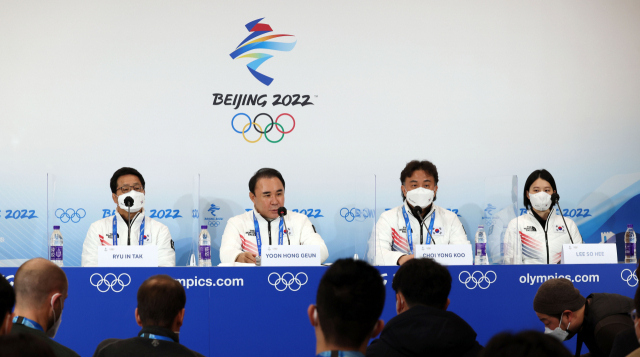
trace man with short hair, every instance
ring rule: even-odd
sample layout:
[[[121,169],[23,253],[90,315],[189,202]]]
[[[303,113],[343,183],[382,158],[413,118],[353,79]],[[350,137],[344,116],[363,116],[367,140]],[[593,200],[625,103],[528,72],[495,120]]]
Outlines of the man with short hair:
[[[401,265],[414,257],[414,247],[418,244],[469,244],[465,230],[456,214],[434,204],[438,188],[438,172],[436,166],[429,161],[419,161],[415,160],[408,163],[402,171],[400,176],[403,204],[383,213],[376,225],[376,265]]]
[[[621,295],[604,293],[592,293],[585,299],[568,279],[559,278],[545,281],[539,288],[533,300],[533,308],[541,322],[545,324],[545,333],[557,338],[561,341],[569,340],[577,334],[576,356],[580,355],[583,341],[593,357],[609,356],[616,336],[620,332],[635,326],[629,314],[633,309],[633,299]]]
[[[62,269],[55,264],[43,258],[36,258],[23,263],[17,271],[14,280],[14,286],[16,297],[16,303],[14,312],[13,325],[11,329],[11,334],[23,333],[32,335],[46,342],[52,349],[57,357],[74,357],[79,355],[69,348],[58,343],[53,340],[61,323],[61,317],[64,307],[64,303],[68,296],[68,283],[66,275]]]
[[[407,357],[414,356],[460,356],[468,357],[477,356],[483,348],[476,340],[477,335],[471,326],[455,313],[446,311],[450,303],[448,296],[450,292],[452,279],[448,269],[433,260],[428,259],[413,259],[402,265],[394,276],[392,286],[396,293],[396,310],[398,315],[390,320],[382,331],[380,338],[372,342],[367,349],[367,356]]]
[[[384,306],[385,296],[385,287],[379,271],[362,260],[344,259],[339,259],[326,271],[321,280],[318,288],[315,305],[310,305],[307,312],[311,324],[314,328],[317,342],[316,347],[317,357],[349,356],[358,357],[364,357],[367,344],[370,338],[377,336],[384,327],[384,321],[379,319]]]
[[[12,324],[12,312],[15,302],[15,296],[14,289],[2,274],[0,274],[0,336],[9,334],[11,330]]]
[[[181,284],[174,279],[167,275],[155,275],[144,281],[138,290],[137,297],[138,304],[135,313],[136,323],[143,328],[136,337],[122,340],[118,339],[108,339],[100,343],[96,349],[94,357],[156,356],[203,356],[198,353],[187,348],[179,343],[179,334],[185,314],[186,296],[185,291]]]
[[[317,232],[307,216],[296,212],[289,211],[281,218],[278,213],[279,207],[284,207],[285,195],[285,182],[280,172],[271,168],[264,168],[257,171],[249,181],[249,197],[253,203],[254,209],[229,219],[223,233],[220,250],[221,263],[256,263],[256,258],[261,256],[263,247],[269,245],[315,245],[320,246],[321,264],[327,259],[329,254],[325,242]]]
[[[81,266],[98,266],[98,247],[121,245],[158,245],[158,266],[175,266],[175,248],[169,230],[166,225],[145,215],[144,207],[145,199],[145,181],[141,174],[134,168],[124,167],[115,172],[110,180],[111,196],[113,201],[116,205],[116,215],[104,218],[91,224],[83,245]]]

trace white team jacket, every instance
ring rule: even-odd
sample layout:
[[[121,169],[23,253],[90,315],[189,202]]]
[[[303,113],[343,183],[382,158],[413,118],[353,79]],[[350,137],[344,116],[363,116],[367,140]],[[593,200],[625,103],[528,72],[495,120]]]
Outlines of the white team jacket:
[[[230,263],[235,262],[237,256],[244,252],[250,252],[258,255],[254,221],[254,209],[229,219],[225,228],[222,238],[220,250],[220,257],[221,263]],[[291,245],[315,245],[320,246],[321,256],[321,264],[329,257],[328,250],[324,241],[319,234],[317,234],[313,225],[306,215],[289,211],[285,217],[285,222],[289,232]],[[266,220],[256,211],[255,217],[258,222],[261,236],[263,250],[267,245],[278,245],[280,217],[270,222]],[[286,232],[283,236],[283,244],[288,245]],[[269,236],[271,236],[271,244],[269,244]]]
[[[385,212],[380,217],[376,225],[376,255],[375,257],[376,265],[396,265],[399,258],[403,255],[412,254],[412,250],[409,246],[407,235],[407,230],[405,220],[402,209],[404,206],[407,213],[412,231],[412,238],[414,246],[420,243],[420,222],[413,216],[409,207],[405,201],[402,205]],[[434,224],[431,234],[436,244],[469,244],[466,233],[461,223],[456,214],[432,203],[432,210],[424,217],[423,242],[426,244],[428,237],[427,231],[431,221],[432,215],[435,214]]]
[[[556,214],[553,208],[547,219],[545,227],[542,227],[536,218],[530,210],[526,213],[510,221],[504,240],[505,245],[504,260],[504,264],[554,264],[560,262],[561,258],[563,244],[572,244],[571,240],[567,231],[571,233],[573,244],[582,244],[583,241],[576,224],[570,219],[565,217],[566,223],[568,227],[566,227],[561,216]]]
[[[139,245],[139,241],[140,227],[143,216],[145,218],[144,245],[158,245],[158,260],[159,266],[175,266],[175,252],[169,229],[163,224],[151,218],[144,216],[144,210],[134,220],[131,229],[131,245]],[[113,215],[102,219],[91,224],[84,242],[83,247],[81,265],[84,267],[94,267],[98,265],[98,248],[102,246],[110,246],[113,244],[112,233]],[[127,245],[128,226],[116,210],[118,239],[118,245]]]

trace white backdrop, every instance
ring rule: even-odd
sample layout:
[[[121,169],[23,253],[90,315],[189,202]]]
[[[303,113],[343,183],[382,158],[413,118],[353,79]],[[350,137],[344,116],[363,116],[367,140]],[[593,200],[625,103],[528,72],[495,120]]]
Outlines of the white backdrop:
[[[164,219],[176,241],[178,264],[186,265],[191,235],[192,175],[201,174],[202,220],[213,203],[221,224],[210,231],[219,239],[227,219],[251,207],[247,184],[251,175],[261,167],[277,167],[286,179],[286,206],[290,209],[314,209],[313,222],[328,243],[331,261],[350,254],[348,225],[339,210],[355,205],[357,180],[376,175],[378,211],[399,205],[399,173],[411,159],[429,159],[437,165],[440,177],[437,205],[457,210],[470,236],[483,215],[485,178],[517,174],[521,188],[530,171],[545,167],[555,176],[563,209],[594,209],[600,204],[601,223],[614,216],[621,206],[640,193],[637,175],[621,176],[639,172],[640,88],[640,5],[636,0],[608,2],[558,1],[335,1],[308,3],[289,1],[199,1],[19,2],[0,0],[0,210],[0,259],[25,259],[18,247],[46,241],[46,211],[31,220],[6,218],[7,210],[42,210],[46,205],[46,174],[57,175],[57,206],[87,211],[78,223],[64,223],[65,265],[78,265],[82,241],[91,222],[103,217],[103,209],[113,209],[108,182],[113,172],[124,165],[137,168],[147,180],[148,209],[178,209],[182,218]],[[296,45],[290,52],[254,51],[274,55],[258,71],[275,79],[266,87],[248,72],[249,59],[229,56],[249,33],[244,25],[259,18],[277,34],[293,34]],[[231,117],[244,112],[252,118],[263,112],[275,117],[284,112],[295,116],[296,128],[276,144],[265,141],[250,144],[231,128]],[[265,107],[213,105],[213,93],[268,95]],[[274,95],[308,95],[313,106],[272,106]],[[600,225],[594,224],[583,237],[598,242]],[[627,207],[629,219],[640,225],[636,212]],[[239,116],[235,128],[239,131],[248,120]],[[279,122],[289,131],[292,122],[283,116]],[[251,129],[246,138],[253,141],[259,136]],[[257,120],[263,128],[270,121],[264,116]],[[622,220],[608,229],[619,231]]]

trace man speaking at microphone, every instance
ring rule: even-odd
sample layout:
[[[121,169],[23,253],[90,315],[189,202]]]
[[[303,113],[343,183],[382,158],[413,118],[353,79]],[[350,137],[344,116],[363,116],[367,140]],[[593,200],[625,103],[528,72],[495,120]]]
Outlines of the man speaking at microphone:
[[[285,192],[285,182],[280,172],[271,168],[264,168],[257,171],[249,181],[249,196],[254,205],[254,209],[229,219],[222,237],[220,252],[221,263],[256,263],[256,258],[261,256],[263,247],[267,245],[316,245],[320,247],[322,264],[328,257],[328,251],[324,241],[317,232],[307,216],[296,212],[289,212],[284,208]]]
[[[83,245],[82,260],[81,266],[98,266],[98,247],[105,246],[158,245],[158,266],[175,266],[175,249],[169,230],[165,225],[151,218],[145,216],[144,208],[145,196],[145,181],[141,174],[134,168],[124,167],[115,172],[110,181],[113,202],[117,204],[116,215],[104,218],[91,224]]]
[[[436,166],[429,161],[419,161],[415,160],[408,163],[402,171],[400,175],[402,196],[404,200],[403,204],[383,213],[376,225],[376,265],[400,265],[414,257],[415,244],[469,244],[465,230],[456,214],[434,204],[438,187],[438,174]]]

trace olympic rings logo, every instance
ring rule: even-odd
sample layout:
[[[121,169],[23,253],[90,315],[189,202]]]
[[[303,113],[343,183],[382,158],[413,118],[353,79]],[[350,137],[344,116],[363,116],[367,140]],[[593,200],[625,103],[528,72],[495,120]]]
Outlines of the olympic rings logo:
[[[621,273],[621,279],[627,283],[630,287],[634,287],[638,285],[639,280],[635,273],[632,271],[628,269],[624,269]],[[627,272],[627,274],[624,273]],[[625,277],[626,274],[626,279]]]
[[[256,143],[264,136],[266,140],[272,143],[277,143],[283,140],[285,134],[291,133],[295,127],[295,120],[293,116],[287,113],[283,113],[278,116],[274,122],[273,118],[267,113],[261,113],[255,116],[253,120],[245,113],[237,113],[232,117],[231,124],[232,128],[236,133],[241,134],[246,141],[250,143]],[[250,121],[242,127],[242,131],[237,130],[234,125],[234,122],[237,116],[245,116]],[[289,116],[293,122],[292,128],[285,132],[283,125],[277,122],[283,116]],[[245,135],[251,128],[253,126],[254,130],[259,133],[258,139],[251,141]],[[257,119],[262,116],[267,116],[271,122],[265,126],[263,131],[262,126],[257,123]],[[274,127],[281,135],[279,139],[275,140],[271,140],[267,135]]]
[[[362,209],[352,208],[351,209],[345,208],[340,209],[340,216],[348,222],[352,222],[357,219],[357,221],[362,222],[369,218],[374,218],[375,215],[373,210],[366,208]]]
[[[131,277],[127,273],[123,273],[116,277],[116,275],[112,273],[108,273],[103,278],[101,274],[95,272],[90,278],[90,282],[92,285],[97,287],[98,291],[104,293],[111,290],[117,293],[121,292],[123,289],[131,283]],[[97,275],[100,279],[94,282],[95,279],[92,278]],[[124,276],[126,276],[126,284],[121,278]]]
[[[308,282],[308,277],[303,271],[295,275],[295,276],[291,273],[287,272],[282,275],[282,278],[278,273],[274,272],[268,276],[268,282],[275,287],[277,291],[283,291],[288,288],[292,291],[297,291],[304,285]],[[274,274],[278,278],[273,282],[271,278]],[[300,274],[304,276],[304,283],[299,278]],[[290,279],[287,278],[290,277]]]
[[[65,211],[59,207],[55,212],[55,217],[59,219],[63,223],[67,223],[70,221],[77,224],[80,220],[86,216],[86,211],[81,208],[74,210],[70,208]]]
[[[497,278],[497,274],[493,271],[488,271],[485,273],[478,271],[471,273],[467,271],[462,271],[459,275],[459,279],[460,283],[464,284],[468,289],[474,289],[479,286],[482,289],[487,289],[491,284],[495,282]],[[493,274],[493,278],[492,281],[489,277],[489,274]],[[465,279],[462,278],[463,274],[467,275]],[[469,283],[473,283],[472,287]]]

